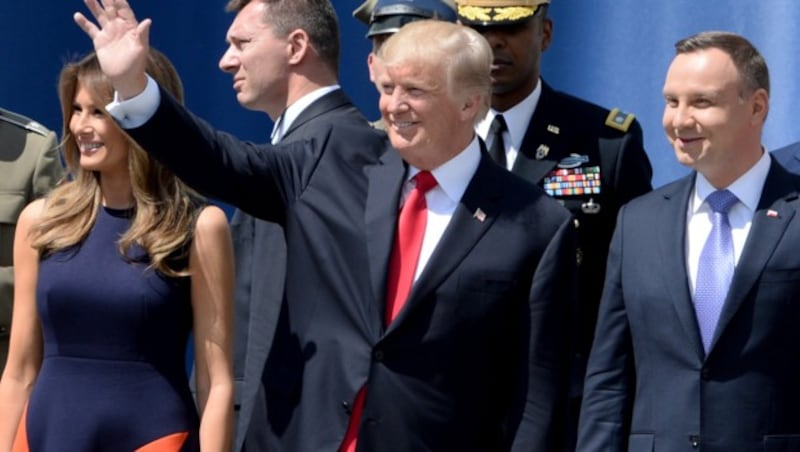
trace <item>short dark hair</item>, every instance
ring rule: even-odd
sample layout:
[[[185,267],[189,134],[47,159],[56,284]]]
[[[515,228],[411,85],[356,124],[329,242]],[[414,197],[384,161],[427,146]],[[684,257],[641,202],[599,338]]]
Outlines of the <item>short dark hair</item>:
[[[707,31],[682,39],[675,44],[676,54],[690,53],[713,48],[719,49],[730,56],[742,80],[744,87],[750,92],[763,88],[768,94],[770,90],[769,74],[766,62],[754,45],[743,37],[735,33],[719,31]]]
[[[331,69],[334,73],[338,73],[340,49],[340,45],[338,21],[334,8],[329,0],[229,0],[225,11],[238,12],[252,1],[259,1],[268,5],[268,11],[264,18],[265,23],[271,25],[275,34],[280,37],[284,37],[294,30],[303,29],[309,36],[312,47],[317,51],[321,58]]]

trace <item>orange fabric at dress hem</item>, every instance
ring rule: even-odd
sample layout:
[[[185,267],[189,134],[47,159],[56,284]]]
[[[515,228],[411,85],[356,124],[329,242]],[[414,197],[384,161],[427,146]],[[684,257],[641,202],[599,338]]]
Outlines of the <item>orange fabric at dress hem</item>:
[[[14,442],[12,446],[12,452],[29,452],[29,447],[27,439],[26,423],[27,411],[27,404],[26,404],[18,427]]]
[[[135,452],[179,452],[190,434],[187,432],[180,432],[169,435],[149,443],[135,450]]]

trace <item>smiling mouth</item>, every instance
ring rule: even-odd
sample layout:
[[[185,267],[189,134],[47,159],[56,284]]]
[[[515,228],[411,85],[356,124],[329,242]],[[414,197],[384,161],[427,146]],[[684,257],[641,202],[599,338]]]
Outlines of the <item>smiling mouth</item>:
[[[702,141],[702,137],[696,137],[692,138],[686,137],[677,137],[677,141],[685,145],[686,144],[691,144]]]
[[[394,121],[393,124],[395,128],[399,129],[403,129],[411,127],[416,123],[409,121]]]
[[[79,145],[79,149],[81,153],[92,153],[94,152],[103,146],[103,144],[101,143],[80,143]]]

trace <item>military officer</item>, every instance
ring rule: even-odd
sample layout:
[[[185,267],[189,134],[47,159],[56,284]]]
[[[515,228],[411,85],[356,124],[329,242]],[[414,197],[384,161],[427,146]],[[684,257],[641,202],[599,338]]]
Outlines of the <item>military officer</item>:
[[[643,147],[642,129],[632,114],[616,109],[609,110],[553,89],[540,76],[541,53],[551,44],[554,25],[547,13],[550,0],[456,0],[459,21],[479,31],[489,42],[494,52],[492,70],[493,90],[491,111],[476,127],[497,162],[519,175],[538,184],[573,212],[578,230],[581,303],[576,314],[576,326],[574,368],[569,407],[570,424],[567,435],[568,450],[574,449],[575,433],[586,360],[591,346],[604,277],[607,252],[619,207],[633,198],[651,190],[652,168]]]
[[[4,367],[7,356],[13,298],[13,287],[12,246],[17,218],[24,206],[33,200],[44,195],[62,179],[63,171],[55,133],[26,117],[0,108],[0,371]]]
[[[366,37],[372,41],[373,47],[373,54],[377,52],[381,44],[404,25],[417,20],[433,19],[456,22],[455,0],[367,0],[353,11],[353,16],[370,26]]]

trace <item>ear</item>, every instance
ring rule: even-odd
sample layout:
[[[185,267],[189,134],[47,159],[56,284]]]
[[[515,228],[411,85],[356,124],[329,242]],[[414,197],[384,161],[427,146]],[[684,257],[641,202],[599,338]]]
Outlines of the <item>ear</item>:
[[[311,50],[310,47],[310,40],[306,31],[301,29],[295,29],[287,35],[287,39],[289,54],[289,65],[299,64],[304,58],[306,53]]]
[[[553,32],[553,24],[552,20],[548,17],[543,19],[542,26],[542,43],[541,47],[542,51],[547,50],[551,44],[552,40]]]
[[[368,54],[367,61],[367,63],[369,74],[370,81],[374,83],[376,82],[375,73],[375,69],[373,66],[374,62],[375,64],[376,57],[373,51]]]
[[[475,92],[464,95],[460,115],[462,121],[467,121],[471,123],[474,123],[481,106],[482,96],[478,93]]]
[[[769,109],[769,96],[766,90],[762,88],[760,88],[753,93],[751,97],[752,114],[752,118],[754,122],[762,124],[764,123]]]

